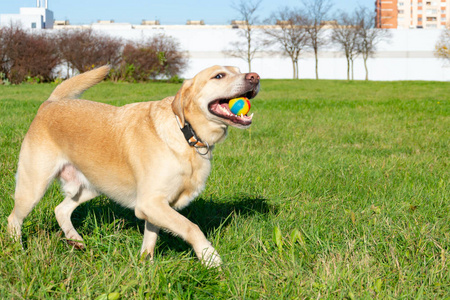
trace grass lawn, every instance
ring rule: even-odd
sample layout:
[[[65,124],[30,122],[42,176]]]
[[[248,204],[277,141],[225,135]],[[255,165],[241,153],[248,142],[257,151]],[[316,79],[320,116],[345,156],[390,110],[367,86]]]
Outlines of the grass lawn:
[[[210,270],[201,265],[188,245],[178,238],[163,232],[157,244],[155,262],[140,261],[139,252],[142,239],[143,221],[136,219],[133,212],[114,204],[106,197],[99,197],[79,207],[72,216],[75,227],[84,236],[87,247],[84,251],[73,250],[64,240],[52,210],[63,198],[57,184],[52,185],[45,196],[24,222],[24,251],[6,236],[6,219],[13,207],[14,179],[21,141],[38,108],[56,86],[50,84],[7,86],[0,86],[0,294],[5,299],[71,298],[76,299],[210,299],[269,299],[332,298],[364,299],[377,298],[450,298],[450,82],[374,82],[263,80],[260,95],[251,102],[254,122],[250,130],[230,129],[227,140],[216,147],[212,172],[205,191],[182,213],[200,226],[224,260],[222,270]],[[180,85],[159,83],[139,84],[103,83],[86,92],[84,98],[120,105],[132,102],[154,100],[175,94]]]

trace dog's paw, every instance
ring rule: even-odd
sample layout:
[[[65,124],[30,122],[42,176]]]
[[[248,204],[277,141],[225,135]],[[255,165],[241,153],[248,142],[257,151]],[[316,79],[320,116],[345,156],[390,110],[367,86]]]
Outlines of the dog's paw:
[[[142,252],[141,251],[140,257],[140,261],[143,262],[148,261],[152,263],[154,262],[154,254],[153,252],[149,252],[146,250]]]
[[[67,243],[73,247],[78,250],[84,250],[85,248],[85,246],[83,242],[82,241],[72,240],[67,240]]]
[[[222,261],[219,255],[215,249],[211,246],[209,246],[203,250],[201,260],[202,264],[209,268],[218,268],[222,265]]]

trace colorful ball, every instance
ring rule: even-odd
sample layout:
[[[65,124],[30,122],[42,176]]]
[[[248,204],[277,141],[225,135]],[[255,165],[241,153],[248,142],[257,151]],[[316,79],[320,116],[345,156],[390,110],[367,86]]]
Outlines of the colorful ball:
[[[245,97],[239,97],[237,98],[231,99],[229,102],[229,107],[231,112],[236,115],[240,116],[242,113],[242,115],[246,115],[249,111],[251,107],[251,105],[249,99]]]

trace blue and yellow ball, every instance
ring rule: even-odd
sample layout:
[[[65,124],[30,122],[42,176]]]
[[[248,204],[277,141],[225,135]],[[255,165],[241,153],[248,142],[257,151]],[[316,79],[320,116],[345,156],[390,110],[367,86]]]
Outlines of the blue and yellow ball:
[[[251,105],[249,99],[245,97],[240,97],[232,99],[228,102],[230,110],[233,114],[240,116],[241,114],[243,115],[247,115],[251,107]]]

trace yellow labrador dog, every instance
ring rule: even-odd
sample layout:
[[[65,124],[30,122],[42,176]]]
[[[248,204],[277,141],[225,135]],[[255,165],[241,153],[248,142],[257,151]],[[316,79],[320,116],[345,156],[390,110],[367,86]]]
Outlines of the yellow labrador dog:
[[[76,207],[102,193],[124,206],[134,209],[136,216],[146,221],[141,254],[152,258],[157,237],[160,228],[171,232],[187,241],[193,248],[199,259],[207,266],[214,267],[221,264],[220,256],[198,227],[176,211],[186,206],[203,190],[211,168],[211,152],[216,144],[226,137],[228,126],[247,128],[252,124],[252,116],[235,116],[229,109],[227,100],[241,96],[252,98],[259,92],[259,76],[255,73],[242,73],[235,67],[214,66],[202,71],[192,79],[185,81],[175,97],[168,97],[160,101],[136,103],[119,107],[78,99],[84,91],[102,80],[110,70],[104,66],[82,74],[65,81],[55,89],[47,101],[42,104],[26,135],[21,148],[18,166],[14,208],[8,219],[8,231],[16,238],[20,239],[23,220],[43,196],[50,182],[55,178],[59,178],[66,197],[55,209],[56,218],[66,237],[75,247],[83,248],[83,240],[71,223],[71,215]]]

